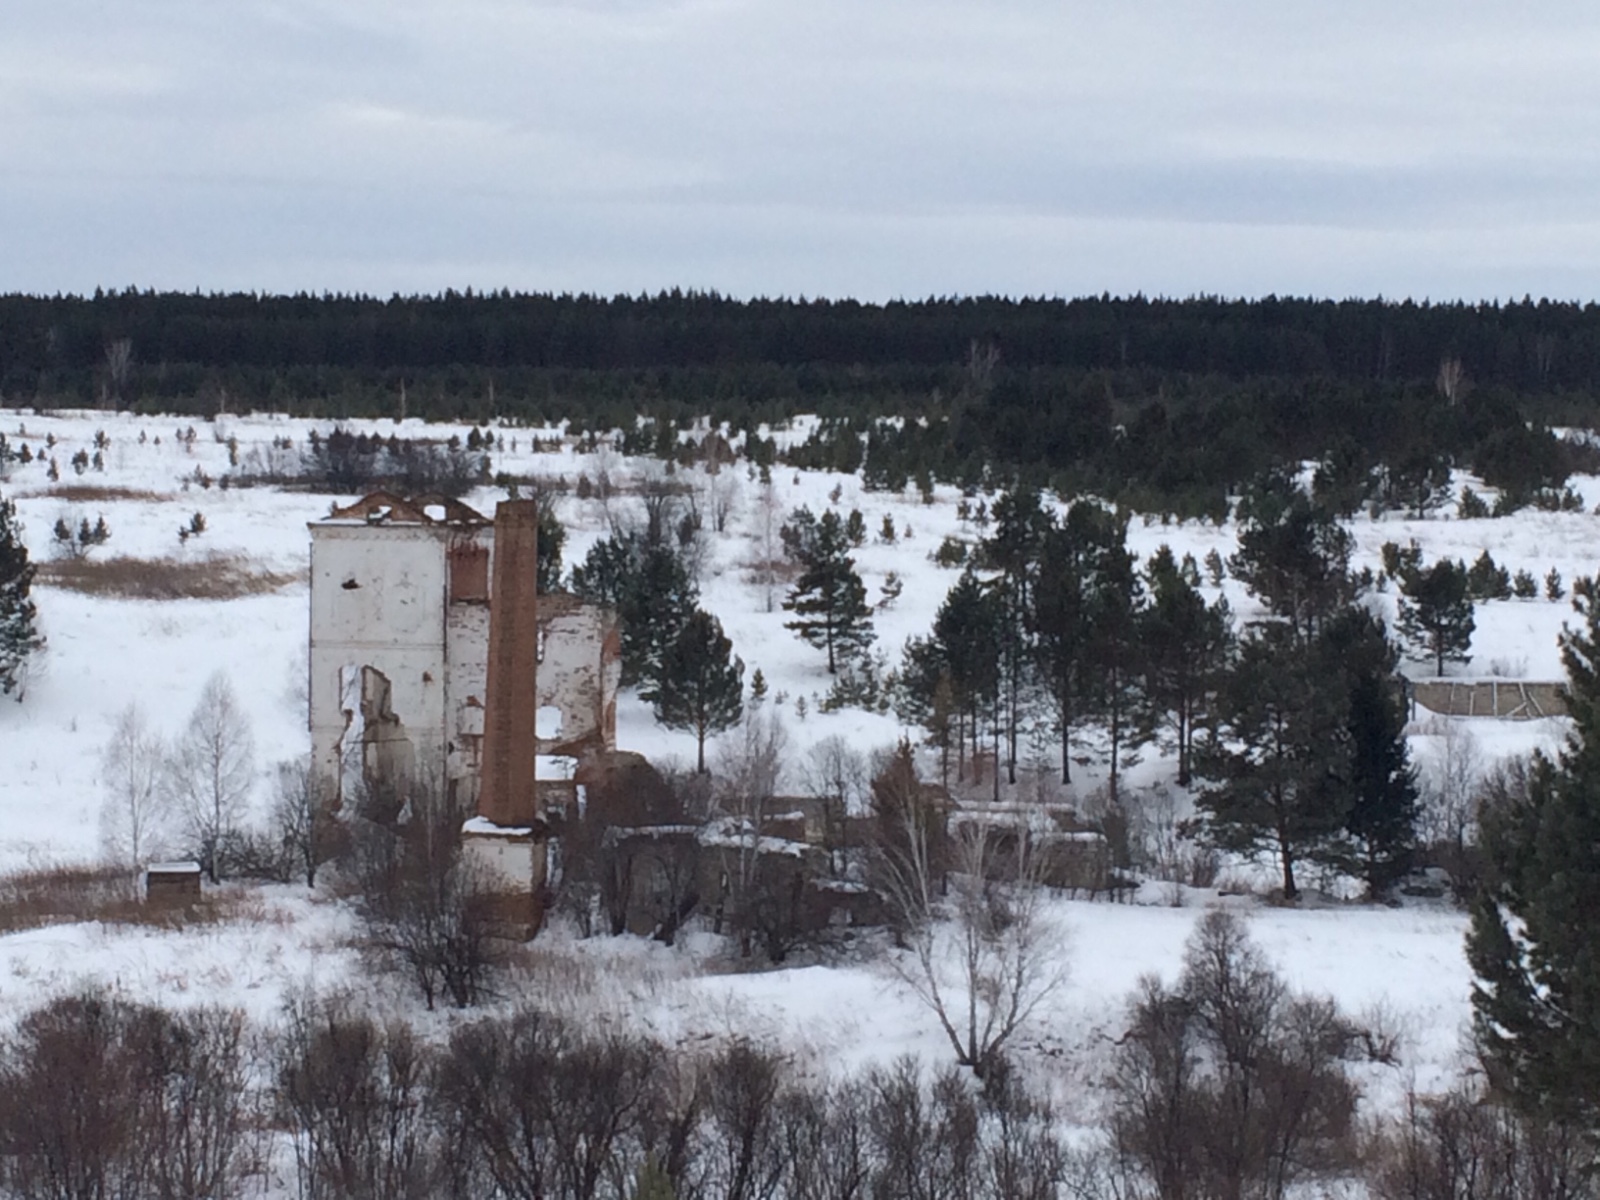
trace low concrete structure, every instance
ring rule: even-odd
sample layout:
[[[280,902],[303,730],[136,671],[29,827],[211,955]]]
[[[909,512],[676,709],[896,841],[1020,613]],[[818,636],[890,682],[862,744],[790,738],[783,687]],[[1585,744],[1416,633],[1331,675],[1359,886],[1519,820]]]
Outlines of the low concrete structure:
[[[1462,717],[1487,717],[1512,720],[1529,720],[1567,715],[1566,684],[1559,682],[1534,682],[1504,679],[1470,680],[1448,679],[1431,679],[1411,682],[1408,689],[1414,706],[1442,715]]]

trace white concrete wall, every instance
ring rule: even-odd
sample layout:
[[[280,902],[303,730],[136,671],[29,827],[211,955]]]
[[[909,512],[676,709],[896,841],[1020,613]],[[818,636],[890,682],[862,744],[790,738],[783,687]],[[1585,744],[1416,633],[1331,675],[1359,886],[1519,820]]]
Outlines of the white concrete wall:
[[[310,720],[315,770],[325,779],[337,779],[346,718],[339,691],[344,668],[372,667],[390,680],[390,706],[412,742],[419,764],[438,759],[446,732],[446,586],[445,531],[437,527],[413,525],[388,526],[353,522],[312,525],[311,586]]]
[[[507,837],[463,832],[462,851],[468,863],[483,873],[484,882],[493,890],[514,893],[531,893],[543,878],[545,845],[526,837]]]
[[[486,604],[455,603],[450,605],[447,620],[445,676],[446,711],[449,719],[447,768],[449,776],[456,784],[461,802],[475,809],[481,766],[481,751],[485,712],[489,608]]]

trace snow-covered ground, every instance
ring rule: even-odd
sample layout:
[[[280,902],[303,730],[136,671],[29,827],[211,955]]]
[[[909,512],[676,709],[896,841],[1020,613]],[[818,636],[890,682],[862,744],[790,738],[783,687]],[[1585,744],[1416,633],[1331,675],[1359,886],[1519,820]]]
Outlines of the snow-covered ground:
[[[224,416],[212,424],[183,418],[0,411],[0,433],[39,456],[48,435],[62,479],[51,484],[44,459],[12,466],[0,492],[16,500],[34,558],[48,559],[55,520],[105,517],[113,536],[95,556],[190,557],[234,552],[296,580],[271,593],[224,601],[132,601],[92,597],[40,584],[35,593],[48,644],[20,705],[0,704],[0,872],[98,856],[99,754],[120,712],[135,702],[159,731],[177,733],[211,673],[225,670],[252,724],[265,804],[267,767],[306,752],[307,523],[353,497],[200,484],[228,474],[230,436],[245,456],[287,436],[298,449],[317,422],[262,416]],[[178,933],[81,925],[0,936],[0,1008],[10,1012],[59,990],[98,980],[134,996],[182,1002],[217,1000],[268,1017],[291,989],[365,984],[343,906],[293,888],[269,888],[247,903],[253,916]],[[750,974],[701,972],[692,938],[687,949],[605,941],[563,948],[638,990],[630,1011],[671,1038],[737,1030],[768,1034],[834,1068],[911,1051],[935,1060],[946,1053],[933,1020],[879,964],[812,966]],[[1298,987],[1332,994],[1354,1013],[1383,1009],[1407,1037],[1403,1068],[1373,1068],[1368,1093],[1392,1100],[1408,1082],[1437,1083],[1456,1071],[1469,1007],[1462,916],[1443,908],[1270,908],[1246,903],[1255,935]],[[1146,972],[1173,978],[1203,895],[1147,886],[1138,905],[1057,901],[1052,911],[1065,930],[1071,980],[1029,1030],[1027,1043],[1065,1103],[1083,1105],[1133,984]],[[763,489],[742,462],[730,469],[738,499],[726,535],[706,537],[701,603],[719,616],[749,672],[763,671],[797,765],[816,741],[839,734],[863,750],[891,745],[905,732],[893,715],[818,711],[829,684],[822,655],[794,638],[753,577]],[[774,467],[772,493],[778,519],[799,505],[862,510],[869,538],[856,557],[873,601],[892,570],[904,581],[901,596],[876,616],[877,644],[893,664],[906,637],[925,633],[956,573],[930,561],[942,538],[982,536],[957,518],[958,493],[942,486],[927,504],[916,494],[866,493],[857,477]],[[1529,512],[1495,521],[1356,519],[1357,565],[1377,566],[1382,542],[1418,540],[1428,561],[1445,553],[1471,561],[1485,547],[1509,570],[1560,571],[1568,583],[1600,562],[1600,518]],[[1571,608],[1542,599],[1480,605],[1473,659],[1456,673],[1559,679],[1558,633]],[[604,452],[532,451],[532,429],[498,428],[493,470],[576,480],[606,471],[615,484],[658,467]],[[1232,526],[1133,520],[1129,540],[1142,556],[1168,542],[1177,554],[1232,553]],[[692,737],[656,726],[646,706],[630,697],[620,706],[619,742],[658,760],[693,761]],[[1474,723],[1473,732],[1486,760],[1558,742],[1562,723]],[[568,492],[560,503],[570,566],[608,529],[606,507]],[[351,421],[353,429],[441,439],[469,427]],[[1152,747],[1128,776],[1135,790],[1168,782],[1172,764]],[[105,431],[104,470],[75,474],[69,460]],[[1447,722],[1431,721],[1415,729],[1419,757],[1437,752]],[[203,512],[207,532],[180,544],[176,531]],[[488,513],[505,492],[485,487],[467,498]],[[1245,617],[1255,604],[1230,580],[1229,601]],[[106,489],[99,497],[73,502],[61,494],[73,486]],[[1600,479],[1575,481],[1590,506],[1600,499]],[[1074,784],[1083,796],[1102,782],[1093,765]],[[702,489],[711,484],[693,467],[678,478]],[[892,544],[879,540],[885,515],[897,528]],[[611,501],[611,514],[627,510],[626,494]]]

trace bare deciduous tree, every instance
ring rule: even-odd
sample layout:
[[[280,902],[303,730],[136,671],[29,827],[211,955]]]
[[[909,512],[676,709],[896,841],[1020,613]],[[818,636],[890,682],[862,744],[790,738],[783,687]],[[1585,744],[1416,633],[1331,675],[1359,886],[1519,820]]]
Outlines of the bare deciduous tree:
[[[1444,397],[1451,406],[1456,405],[1464,396],[1471,386],[1460,358],[1453,356],[1447,356],[1441,360],[1436,380],[1436,386],[1440,395]]]
[[[763,610],[771,614],[775,609],[779,564],[784,556],[781,540],[782,518],[782,503],[770,478],[762,481],[757,510],[756,538],[758,558],[757,575],[763,590]]]
[[[726,533],[730,522],[739,505],[740,483],[737,473],[712,459],[706,463],[705,470],[707,507],[713,530],[720,535]]]
[[[107,386],[103,397],[112,402],[119,411],[125,406],[125,394],[131,370],[133,354],[133,342],[127,338],[116,338],[106,344],[105,351]]]
[[[314,887],[318,869],[333,856],[340,829],[332,807],[332,799],[325,781],[312,771],[306,759],[296,759],[277,763],[270,832],[275,848],[283,857],[286,871],[304,878],[307,887]]]
[[[100,817],[102,843],[108,857],[119,863],[136,866],[165,854],[170,836],[169,808],[161,786],[166,747],[160,735],[150,729],[141,708],[133,702],[120,714],[114,732],[100,753],[101,781],[105,791]]]
[[[246,717],[224,672],[211,675],[187,724],[171,748],[163,774],[163,790],[185,838],[213,883],[218,879],[220,857],[230,839],[236,836],[245,818],[256,779],[253,740]]]
[[[823,803],[826,820],[825,843],[833,857],[832,867],[837,872],[842,865],[841,859],[849,853],[849,818],[864,808],[868,789],[869,769],[867,756],[850,745],[843,737],[832,735],[816,743],[808,752],[800,767],[802,785],[810,795]]]
[[[914,995],[932,1011],[960,1063],[984,1079],[1001,1061],[1006,1045],[1048,997],[1066,982],[1065,938],[1045,910],[1046,845],[1024,821],[1005,826],[976,813],[945,835],[943,814],[924,800],[900,804],[888,814],[891,828],[881,831],[879,850],[881,886],[904,931],[907,950],[892,959],[895,970]],[[877,797],[882,822],[886,805]]]
[[[751,712],[728,740],[724,741],[717,755],[713,801],[723,820],[725,833],[720,844],[726,893],[719,899],[715,919],[719,933],[725,920],[740,937],[742,955],[750,954],[761,881],[762,827],[781,782],[788,743],[787,730],[775,713]]]

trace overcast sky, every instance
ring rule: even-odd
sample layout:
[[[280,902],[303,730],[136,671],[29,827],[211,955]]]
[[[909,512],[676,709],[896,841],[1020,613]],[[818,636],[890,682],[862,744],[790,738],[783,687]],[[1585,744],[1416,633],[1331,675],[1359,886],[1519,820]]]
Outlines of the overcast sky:
[[[588,0],[0,0],[0,291],[82,291],[105,287],[407,292],[469,287],[629,293],[675,286],[757,295],[1154,294],[1600,298],[1600,4],[1548,0],[1526,6],[1470,0],[964,0]]]

